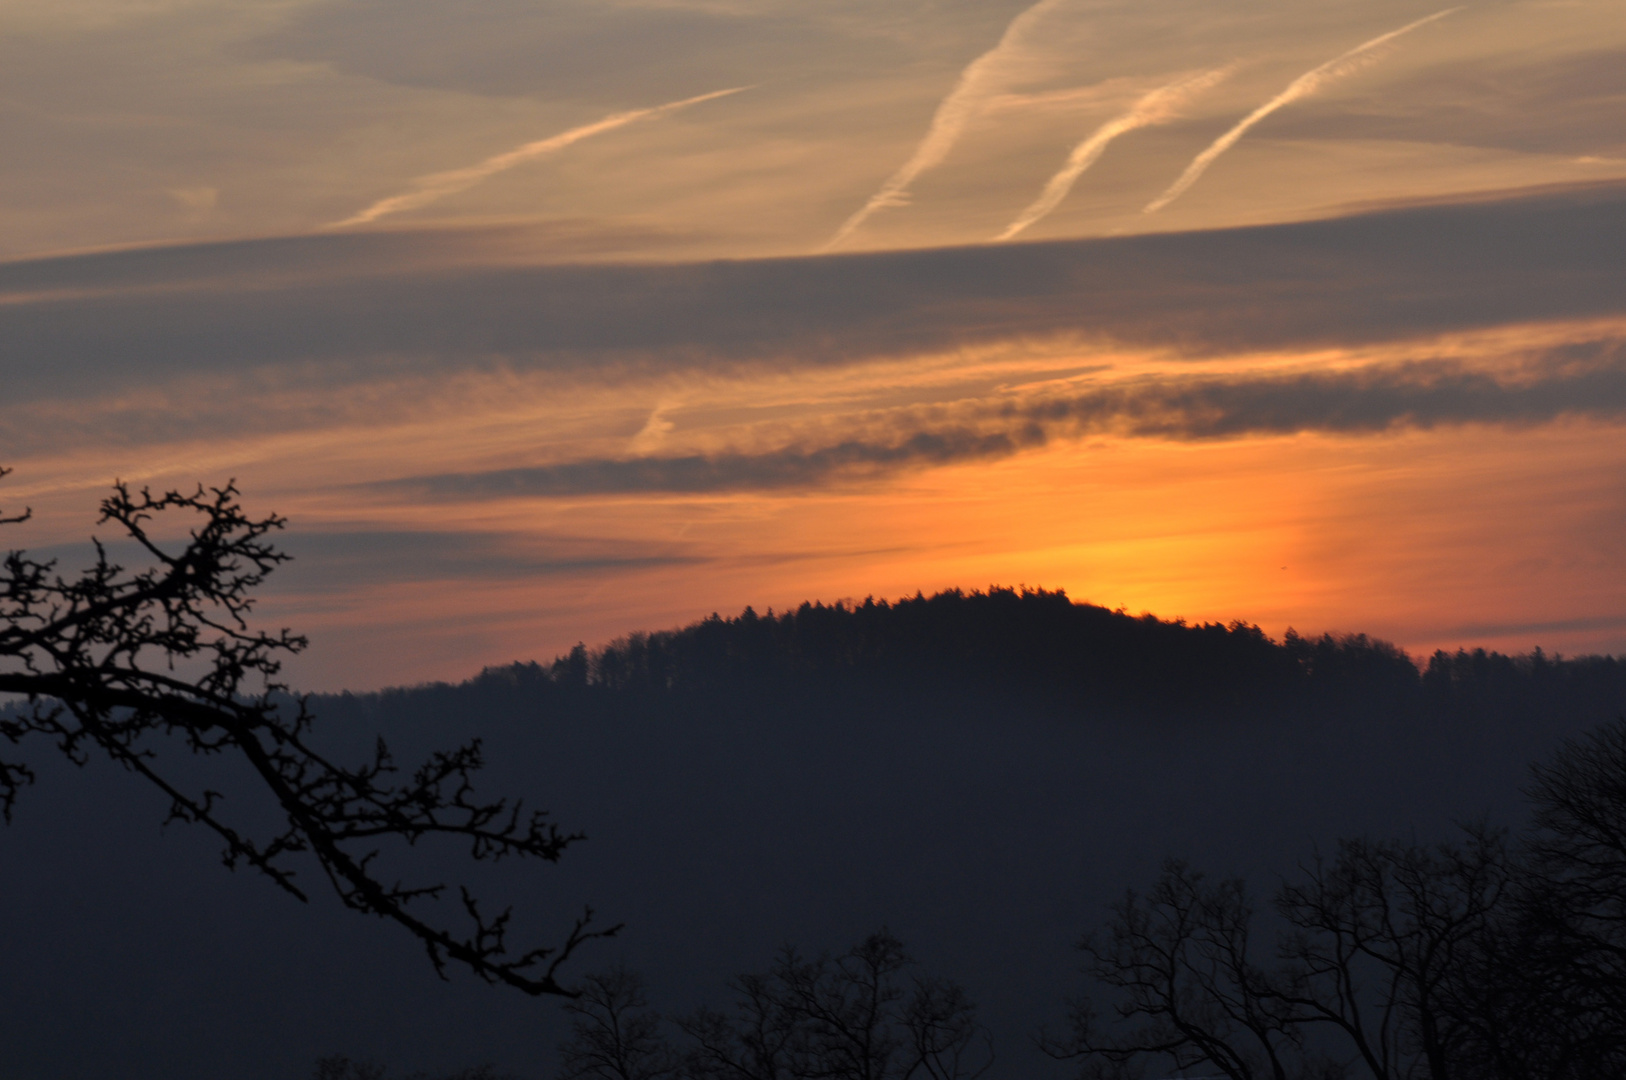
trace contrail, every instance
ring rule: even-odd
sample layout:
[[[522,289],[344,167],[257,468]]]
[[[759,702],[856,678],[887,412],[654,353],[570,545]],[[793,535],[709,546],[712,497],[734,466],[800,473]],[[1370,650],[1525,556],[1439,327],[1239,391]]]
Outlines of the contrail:
[[[821,250],[828,251],[840,245],[873,213],[882,208],[906,205],[909,200],[908,186],[921,174],[944,160],[967,124],[992,94],[998,66],[1017,47],[1028,30],[1046,14],[1065,0],[1040,0],[1012,20],[997,44],[971,62],[962,72],[954,87],[938,106],[927,133],[912,155],[859,210],[846,220]]]
[[[709,93],[653,107],[617,113],[542,140],[533,141],[469,167],[431,174],[415,180],[415,190],[380,200],[349,218],[333,223],[327,227],[341,227],[371,222],[383,216],[418,208],[471,187],[491,176],[525,162],[563,149],[579,141],[641,120],[660,116],[707,101],[737,93],[750,87],[737,87]]]
[[[1178,110],[1188,99],[1210,88],[1227,76],[1232,68],[1220,68],[1172,83],[1145,94],[1126,112],[1104,124],[1074,148],[1065,164],[1048,182],[1039,197],[1000,234],[994,238],[996,242],[1009,240],[1050,214],[1067,196],[1078,178],[1091,167],[1115,138],[1132,130],[1169,121],[1178,115]]]
[[[1194,184],[1211,164],[1242,137],[1250,128],[1278,109],[1313,93],[1330,80],[1352,72],[1375,58],[1363,55],[1411,31],[1463,9],[1459,6],[1441,11],[1368,41],[1301,76],[1275,97],[1255,110],[1198,155],[1176,181],[1161,195],[1144,208],[1144,213],[1155,213],[1176,199]]]

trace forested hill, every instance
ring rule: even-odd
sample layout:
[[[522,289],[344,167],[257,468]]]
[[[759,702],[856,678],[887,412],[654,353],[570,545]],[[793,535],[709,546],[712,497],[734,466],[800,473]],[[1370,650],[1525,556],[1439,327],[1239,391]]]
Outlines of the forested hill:
[[[1462,820],[1521,826],[1532,761],[1548,760],[1562,742],[1626,710],[1626,666],[1613,659],[1459,653],[1417,664],[1391,645],[1360,636],[1271,639],[1252,625],[1194,626],[1074,603],[1059,592],[995,590],[706,619],[545,662],[491,668],[465,683],[313,697],[310,744],[346,768],[367,767],[382,735],[406,776],[435,753],[480,739],[476,798],[507,794],[548,810],[566,833],[587,835],[554,866],[506,859],[471,876],[465,848],[425,842],[400,863],[405,879],[469,883],[515,911],[516,940],[555,941],[588,904],[624,932],[571,960],[571,980],[624,963],[647,978],[651,999],[675,1016],[731,1000],[730,979],[762,969],[784,944],[838,951],[885,925],[932,971],[957,980],[977,1002],[998,1056],[987,1080],[1059,1080],[1077,1069],[1047,1061],[1031,1041],[1037,1025],[1065,1023],[1067,997],[1080,991],[1075,944],[1131,886],[1144,887],[1172,855],[1221,877],[1247,876],[1258,895],[1341,837],[1454,839]],[[173,804],[130,770],[74,767],[43,742],[14,828],[0,828],[0,866],[28,888],[0,889],[0,999],[9,1024],[0,1074],[95,1075],[75,1065],[105,1044],[139,1049],[118,1075],[136,1080],[216,1077],[225,1059],[244,1080],[288,1080],[335,1052],[443,1075],[484,1060],[526,1077],[554,1076],[552,1049],[568,1032],[568,1015],[469,979],[436,981],[416,944],[333,903],[302,905],[252,875],[223,873],[212,833],[162,822]],[[154,747],[252,824],[261,804],[237,798],[240,775],[178,742]],[[413,909],[456,916],[461,892]],[[85,1017],[95,1017],[98,1040],[84,1041]]]
[[[1031,1034],[1079,990],[1072,944],[1129,888],[1153,880],[1166,855],[1267,890],[1302,861],[1350,836],[1452,839],[1464,820],[1520,827],[1532,762],[1547,759],[1564,742],[1626,711],[1626,665],[1613,658],[1464,652],[1416,661],[1391,644],[1358,635],[1272,638],[1251,624],[1191,625],[1076,603],[1060,592],[995,589],[711,618],[542,662],[493,667],[466,682],[312,699],[317,732],[343,761],[363,756],[380,733],[403,762],[478,736],[488,768],[481,790],[520,792],[590,838],[550,870],[554,898],[581,898],[629,928],[615,946],[674,1013],[725,999],[727,983],[788,943],[839,950],[883,924],[971,991],[998,1049],[992,1080],[1066,1075],[1033,1047]],[[447,1027],[436,1046],[467,1038]],[[497,1054],[470,1046],[465,1061]]]
[[[1193,625],[1073,601],[1060,591],[994,588],[986,592],[947,591],[928,597],[801,606],[781,613],[712,616],[678,630],[631,634],[595,651],[579,647],[554,661],[486,669],[466,689],[502,695],[505,687],[567,709],[571,703],[650,703],[766,695],[785,704],[861,693],[878,704],[897,705],[899,698],[944,700],[967,694],[1097,716],[1371,715],[1373,711],[1488,721],[1582,715],[1602,721],[1626,710],[1626,663],[1606,655],[1567,659],[1542,653],[1512,656],[1481,650],[1436,653],[1421,666],[1395,645],[1362,635],[1303,637],[1290,630],[1280,642],[1247,623]]]

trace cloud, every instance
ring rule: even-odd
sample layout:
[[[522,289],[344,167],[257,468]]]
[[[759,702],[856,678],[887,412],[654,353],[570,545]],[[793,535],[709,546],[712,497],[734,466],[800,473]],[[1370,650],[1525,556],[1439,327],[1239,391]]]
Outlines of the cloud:
[[[833,80],[906,65],[911,56],[898,43],[860,23],[853,27],[824,5],[733,5],[617,3],[593,0],[460,0],[455,13],[433,0],[346,0],[301,4],[240,48],[250,58],[315,63],[378,84],[467,95],[632,107],[653,96],[687,96],[718,84],[796,81],[814,75]]]
[[[1008,407],[1007,413],[1022,424],[1074,425],[1079,432],[1190,440],[1299,433],[1360,434],[1471,423],[1526,426],[1574,415],[1614,421],[1626,415],[1626,337],[1606,337],[1559,347],[1513,375],[1477,370],[1458,361],[1438,360],[1346,370],[1149,380],[1032,405]]]
[[[166,189],[166,193],[195,219],[202,219],[216,209],[219,199],[219,188],[207,186],[193,186],[170,188]]]
[[[414,190],[379,200],[348,218],[330,224],[331,229],[372,222],[384,216],[423,207],[450,195],[469,189],[491,176],[532,160],[557,152],[585,139],[646,119],[654,119],[697,104],[741,92],[747,87],[737,87],[703,94],[658,106],[617,113],[547,138],[526,143],[512,150],[491,157],[473,166],[431,174],[416,180]]]
[[[1118,101],[1142,84],[1143,80],[1120,77],[1090,84],[1036,92],[1011,92],[992,95],[984,101],[980,111],[983,116],[1013,111],[1020,112],[1066,111],[1084,108],[1098,107],[1105,103]]]
[[[473,580],[513,583],[539,578],[588,576],[703,563],[707,559],[681,544],[600,536],[545,536],[477,530],[422,530],[395,528],[313,529],[295,526],[277,540],[277,547],[293,559],[268,579],[264,592],[268,597],[319,591],[341,593],[374,586],[418,582]],[[95,552],[88,542],[44,545],[32,549],[37,558],[59,560],[64,568],[74,570],[94,564]],[[103,542],[111,559],[128,567],[146,567],[151,559],[131,541],[108,539]]]
[[[439,531],[390,529],[342,531],[293,530],[279,546],[295,558],[275,579],[270,594],[311,590],[345,590],[374,585],[404,582],[478,579],[507,582],[558,576],[580,576],[698,563],[703,559],[673,546],[608,538],[564,538],[477,531]]]
[[[307,234],[195,243],[132,246],[0,262],[0,304],[26,303],[64,296],[95,298],[174,295],[193,290],[239,295],[252,290],[351,279],[404,278],[416,274],[443,274],[460,266],[596,262],[687,240],[688,236],[652,228],[564,220],[539,223],[421,228],[406,230]]]
[[[179,410],[203,378],[333,389],[387,378],[506,368],[606,379],[730,371],[749,364],[794,370],[1025,341],[1078,340],[1084,347],[1124,345],[1198,357],[1249,351],[1355,345],[1525,322],[1616,317],[1626,313],[1626,185],[1614,183],[1447,204],[1389,208],[1332,220],[1227,230],[945,249],[666,265],[515,265],[516,236],[455,231],[324,237],[154,249],[0,265],[0,316],[2,413],[25,425],[30,401],[105,398],[174,385]]]
[[[532,467],[412,477],[368,485],[372,489],[451,499],[646,494],[711,494],[733,491],[794,489],[873,479],[907,469],[998,459],[1060,439],[1102,435],[1188,441],[1309,432],[1350,436],[1474,423],[1521,427],[1573,416],[1616,422],[1626,417],[1626,336],[1604,336],[1549,349],[1510,370],[1486,371],[1454,359],[1382,364],[1337,371],[1249,372],[1219,375],[1143,377],[1091,387],[1080,393],[964,402],[949,408],[898,408],[889,418],[863,417],[864,434],[819,446],[788,446],[762,451],[574,460]]]
[[[1375,50],[1407,33],[1463,9],[1454,6],[1372,39],[1315,68],[1296,79],[1277,95],[1259,107],[1221,136],[1197,156],[1169,188],[1145,207],[1143,212],[1149,214],[1159,211],[1178,198],[1196,182],[1213,162],[1240,139],[1251,128],[1274,112],[1293,102],[1313,94],[1329,81],[1358,70],[1376,58]]]
[[[633,437],[629,443],[629,449],[637,453],[644,453],[658,448],[672,431],[675,426],[667,415],[678,403],[674,401],[662,401],[651,412],[645,424]]]
[[[1626,108],[1626,48],[1605,48],[1569,54],[1560,62],[1519,51],[1491,60],[1480,56],[1438,61],[1354,97],[1337,111],[1303,110],[1273,120],[1273,133],[1282,139],[1377,140],[1422,143],[1439,142],[1447,131],[1450,145],[1513,152],[1520,155],[1595,156],[1599,162],[1618,165],[1626,146],[1626,135],[1614,121]]]
[[[1547,637],[1561,633],[1580,631],[1626,629],[1626,613],[1566,619],[1510,622],[1473,622],[1423,630],[1420,636],[1481,642],[1491,639],[1540,635]]]
[[[814,449],[787,448],[770,452],[588,460],[546,466],[420,477],[369,485],[374,490],[406,491],[454,499],[648,493],[697,494],[756,489],[777,489],[817,486],[837,477],[877,476],[907,467],[1003,457],[1030,443],[1009,432],[980,433],[962,427],[918,432],[890,444],[852,440]],[[1043,442],[1043,432],[1033,428],[1033,441]]]
[[[996,93],[1004,78],[1003,66],[1021,47],[1024,39],[1036,24],[1059,5],[1063,0],[1041,0],[1011,20],[997,45],[975,58],[962,72],[951,91],[939,104],[926,134],[911,156],[864,205],[847,219],[824,246],[825,252],[839,247],[873,214],[883,208],[906,205],[909,199],[909,186],[923,173],[939,164],[946,158],[967,125]]]
[[[1176,117],[1181,106],[1191,98],[1213,86],[1229,74],[1230,68],[1220,68],[1170,83],[1142,96],[1128,111],[1102,125],[1074,148],[1064,166],[1051,177],[1038,198],[1020,214],[1004,231],[994,238],[996,242],[1010,240],[1048,215],[1064,200],[1079,177],[1088,170],[1118,136],[1143,127],[1164,123]]]

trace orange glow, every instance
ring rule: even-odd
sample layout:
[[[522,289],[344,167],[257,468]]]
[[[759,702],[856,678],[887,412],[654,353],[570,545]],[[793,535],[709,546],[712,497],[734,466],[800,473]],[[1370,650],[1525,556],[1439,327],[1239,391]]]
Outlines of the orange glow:
[[[485,508],[516,535],[583,536],[658,543],[691,561],[476,581],[460,576],[365,587],[279,595],[265,613],[308,629],[316,646],[299,675],[306,686],[352,686],[464,677],[483,664],[555,656],[581,639],[593,643],[633,630],[666,628],[718,611],[771,607],[999,583],[1064,588],[1076,599],[1197,621],[1252,620],[1272,634],[1367,631],[1418,653],[1478,644],[1510,650],[1612,651],[1626,643],[1626,585],[1610,570],[1619,560],[1626,444],[1615,428],[1564,422],[1518,436],[1474,427],[1356,439],[1304,436],[1205,443],[1094,439],[1001,461],[920,472],[888,482],[803,494],[517,501]],[[301,571],[294,566],[285,584],[297,588]]]
[[[1048,333],[1024,333],[1021,305],[994,315],[1011,329],[956,347],[951,311],[923,302],[909,318],[942,319],[950,331],[910,347],[883,330],[853,346],[840,312],[807,308],[810,330],[747,349],[680,336],[625,356],[614,347],[580,357],[489,354],[479,333],[449,353],[307,360],[297,351],[257,366],[214,357],[206,340],[188,362],[138,379],[78,380],[0,405],[5,431],[52,433],[8,452],[1,506],[33,505],[36,519],[7,532],[8,544],[57,550],[73,566],[100,493],[113,477],[158,487],[237,480],[251,511],[286,514],[295,562],[277,573],[259,609],[264,620],[309,634],[314,647],[288,671],[302,688],[353,689],[466,677],[488,663],[551,658],[573,646],[743,609],[1004,584],[1064,588],[1076,599],[1196,621],[1248,620],[1271,632],[1361,631],[1420,652],[1462,646],[1599,652],[1626,648],[1619,479],[1626,462],[1626,324],[1612,306],[1591,300],[1572,317],[1498,325],[1487,311],[1446,331],[1363,336],[1353,306],[1321,332],[1198,339],[1160,345],[1105,342],[1087,318]],[[1324,297],[1294,315],[1291,283],[1244,313],[1259,319],[1313,317]],[[1595,267],[1581,284],[1614,283]],[[1151,284],[1152,303],[1178,310]]]

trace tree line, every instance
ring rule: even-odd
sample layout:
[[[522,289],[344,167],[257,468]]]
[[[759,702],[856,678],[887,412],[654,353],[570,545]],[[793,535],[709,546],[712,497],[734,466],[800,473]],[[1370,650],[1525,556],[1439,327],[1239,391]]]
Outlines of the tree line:
[[[1561,657],[1541,651],[1512,656],[1482,649],[1436,652],[1421,665],[1394,644],[1362,634],[1302,636],[1290,628],[1279,642],[1248,622],[1189,624],[1073,601],[1062,590],[991,588],[985,591],[952,590],[898,599],[804,604],[786,611],[709,617],[676,630],[630,634],[594,650],[580,645],[549,663],[522,663],[487,669],[463,687],[466,693],[524,696],[555,716],[580,709],[767,695],[786,702],[838,698],[886,701],[889,694],[959,700],[964,694],[989,694],[1014,706],[1130,720],[1172,716],[1224,718],[1404,716],[1490,723],[1511,719],[1580,714],[1605,720],[1626,706],[1626,665],[1613,656]],[[392,694],[432,692],[430,687],[380,695],[383,708]]]

